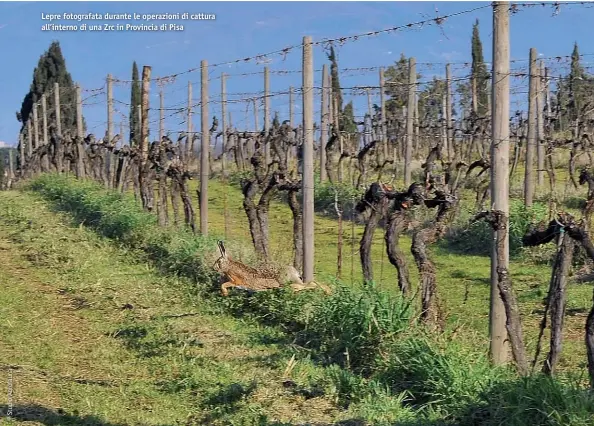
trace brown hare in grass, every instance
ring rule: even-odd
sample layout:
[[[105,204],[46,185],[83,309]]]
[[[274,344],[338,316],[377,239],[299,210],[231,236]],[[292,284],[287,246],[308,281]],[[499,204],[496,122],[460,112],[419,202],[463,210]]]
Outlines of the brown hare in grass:
[[[214,269],[225,277],[225,281],[221,286],[221,291],[223,296],[228,296],[228,289],[232,287],[245,290],[256,291],[262,291],[281,287],[286,282],[290,282],[294,291],[300,291],[306,289],[312,289],[319,286],[328,294],[331,290],[326,286],[319,285],[315,283],[305,285],[299,273],[293,266],[289,266],[279,269],[272,266],[264,266],[257,269],[234,260],[229,257],[222,241],[218,241],[218,245],[220,252],[220,256],[214,264]]]

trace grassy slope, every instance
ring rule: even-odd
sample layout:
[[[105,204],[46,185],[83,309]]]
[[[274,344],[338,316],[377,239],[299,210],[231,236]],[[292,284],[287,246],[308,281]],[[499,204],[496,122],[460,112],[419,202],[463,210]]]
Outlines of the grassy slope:
[[[449,324],[459,330],[457,336],[481,350],[487,350],[490,262],[488,257],[452,253],[435,245],[431,250],[437,269],[438,289],[449,313]],[[510,269],[522,312],[526,341],[530,356],[534,353],[539,325],[542,317],[543,299],[546,295],[551,272],[550,266],[535,264],[524,259],[511,260]],[[587,314],[591,304],[592,285],[571,283],[568,290],[567,309],[564,336],[564,348],[559,363],[558,369],[585,375],[586,354],[583,339],[583,331]],[[224,204],[226,196],[229,214],[228,239],[244,245],[251,242],[246,216],[242,206],[242,193],[231,186],[225,186],[216,180],[211,180],[209,187],[209,228],[213,234],[225,235]],[[323,281],[336,276],[337,242],[338,228],[336,220],[318,215],[315,219],[315,272],[318,280]],[[270,212],[270,245],[278,260],[291,261],[290,243],[292,236],[292,217],[289,207],[278,203],[273,203]],[[358,248],[364,227],[345,222],[343,230],[343,281],[358,286],[362,279]],[[383,232],[376,231],[372,252],[376,281],[381,289],[388,291],[397,291],[397,276],[384,251]],[[403,237],[400,244],[408,257],[413,286],[418,283],[418,276],[413,259],[409,252],[410,237]],[[549,334],[545,332],[543,350],[546,355]],[[511,192],[519,192],[517,182]],[[520,179],[521,169],[516,176]],[[469,205],[467,214],[472,210]]]
[[[306,400],[282,387],[283,374],[289,358],[275,342],[277,336],[274,330],[208,312],[191,292],[191,285],[181,280],[159,276],[147,265],[133,262],[136,254],[117,248],[84,227],[70,227],[66,220],[49,211],[44,203],[29,194],[0,192],[0,271],[3,287],[0,298],[0,357],[4,374],[12,364],[14,419],[52,424],[139,424],[160,425],[184,423],[191,419],[198,424],[268,424],[273,419],[289,422],[308,421],[324,422],[349,416],[348,412],[339,413],[329,396]],[[318,374],[315,367],[300,361],[290,377],[298,382],[304,377]],[[181,313],[199,313],[191,316],[170,317]]]

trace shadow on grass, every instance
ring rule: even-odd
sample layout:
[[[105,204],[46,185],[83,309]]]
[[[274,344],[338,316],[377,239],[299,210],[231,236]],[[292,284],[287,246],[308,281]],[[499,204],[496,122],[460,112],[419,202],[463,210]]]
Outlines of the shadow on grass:
[[[153,326],[149,325],[134,324],[120,329],[114,334],[108,334],[121,340],[126,348],[134,351],[143,357],[147,358],[163,356],[169,352],[171,347],[177,347],[184,344],[180,340],[179,336],[167,332],[167,330],[160,330]],[[196,344],[201,345],[198,341]]]
[[[76,411],[72,413],[67,413],[60,409],[53,409],[35,404],[29,404],[25,405],[17,405],[12,407],[12,415],[8,417],[9,406],[5,405],[0,405],[0,419],[12,419],[21,422],[37,422],[47,426],[83,425],[88,426],[126,426],[122,423],[114,423],[105,421],[96,416],[90,415],[81,416]]]

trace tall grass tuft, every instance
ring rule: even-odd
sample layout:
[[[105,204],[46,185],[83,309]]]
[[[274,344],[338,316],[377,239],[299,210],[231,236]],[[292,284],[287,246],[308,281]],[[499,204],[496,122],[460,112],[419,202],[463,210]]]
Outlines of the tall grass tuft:
[[[375,285],[371,284],[360,291],[344,286],[336,285],[336,290],[331,296],[323,299],[315,307],[307,325],[306,333],[310,345],[314,347],[331,362],[337,362],[356,371],[363,371],[372,366],[379,352],[384,344],[397,338],[399,334],[408,328],[412,314],[411,301],[401,296],[381,292]]]
[[[456,224],[448,234],[444,242],[445,246],[449,249],[466,254],[481,255],[490,255],[491,245],[486,243],[492,239],[490,226],[486,222],[482,221],[475,222],[469,225],[472,214],[468,213],[459,217]],[[539,203],[534,203],[532,207],[526,207],[521,200],[511,200],[510,205],[510,221],[509,234],[510,256],[518,258],[523,252],[522,237],[529,230],[530,226],[541,221],[546,221],[548,217],[548,208],[545,204]]]

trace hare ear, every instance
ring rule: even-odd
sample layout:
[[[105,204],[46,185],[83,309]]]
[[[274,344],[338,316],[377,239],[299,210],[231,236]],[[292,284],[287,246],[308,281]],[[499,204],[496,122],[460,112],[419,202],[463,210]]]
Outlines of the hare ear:
[[[222,256],[226,258],[226,252],[223,241],[219,240],[218,243],[219,248],[221,255]]]

